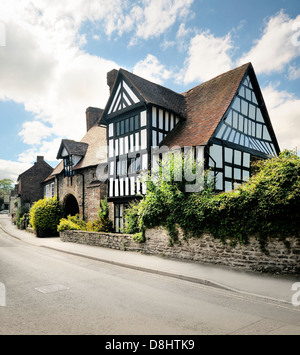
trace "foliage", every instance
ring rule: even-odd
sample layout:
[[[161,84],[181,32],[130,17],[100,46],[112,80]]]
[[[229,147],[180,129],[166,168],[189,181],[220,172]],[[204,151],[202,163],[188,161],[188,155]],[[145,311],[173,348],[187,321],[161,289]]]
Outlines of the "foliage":
[[[66,230],[77,230],[97,232],[112,232],[113,228],[112,220],[109,220],[108,215],[109,211],[108,206],[106,199],[101,201],[101,206],[98,212],[98,219],[91,221],[85,222],[79,214],[72,216],[68,216],[67,219],[64,218],[60,220],[57,231],[59,232]]]
[[[36,232],[38,237],[48,237],[53,236],[57,234],[57,227],[62,216],[62,211],[58,201],[56,197],[49,199],[46,198],[38,201],[33,205],[30,211],[30,222],[33,228]]]
[[[99,232],[112,232],[113,228],[113,226],[112,221],[107,218],[103,218],[101,219],[100,219],[88,222],[86,230],[88,231]]]
[[[143,232],[137,232],[139,233],[135,233],[132,238],[134,238],[132,239],[138,243],[144,243],[145,241],[145,233]]]
[[[1,180],[0,181],[0,208],[1,210],[1,206],[4,202],[4,198],[6,195],[10,195],[10,193],[13,189],[13,181],[9,179],[3,179]]]
[[[130,234],[132,234],[139,233],[140,229],[138,225],[139,219],[139,210],[140,206],[138,201],[133,201],[129,206],[129,208],[125,209],[124,213],[125,215],[125,223],[124,232]]]
[[[21,229],[25,229],[26,227],[26,223],[28,226],[29,220],[29,213],[28,215],[29,209],[26,207],[19,207],[16,213],[15,217],[14,222],[20,230]]]
[[[172,243],[177,242],[178,238],[178,226],[184,231],[185,237],[200,236],[205,232],[211,233],[215,237],[222,240],[230,239],[234,245],[236,240],[246,244],[250,235],[257,235],[264,249],[268,237],[280,237],[284,238],[291,235],[299,235],[300,231],[300,159],[294,152],[285,151],[278,157],[260,161],[255,166],[255,175],[248,181],[232,192],[214,194],[210,184],[204,184],[202,191],[193,193],[186,193],[185,184],[174,180],[175,170],[171,175],[171,179],[166,181],[160,177],[156,180],[148,179],[147,184],[147,194],[139,204],[133,205],[126,214],[127,224],[131,230],[142,231],[146,228],[152,228],[158,226],[163,226],[168,230]]]
[[[102,199],[100,202],[100,208],[98,212],[98,216],[100,220],[103,219],[108,218],[109,214],[109,208],[108,204],[107,199]]]
[[[57,227],[57,231],[60,232],[67,230],[82,230],[82,228],[80,226],[69,219],[70,216],[69,215],[67,219],[65,218],[61,219],[58,226]]]
[[[75,224],[81,228],[79,229],[85,230],[87,225],[87,224],[80,215],[81,214],[77,214],[74,216],[69,215],[67,218],[68,222],[69,220],[70,222]]]
[[[169,157],[161,162],[157,176],[148,176],[145,181],[147,186],[147,192],[143,200],[138,203],[133,203],[125,214],[125,219],[126,231],[129,233],[135,233],[142,232],[147,228],[153,228],[159,226],[165,227],[168,231],[171,238],[171,243],[178,242],[178,226],[181,222],[185,223],[182,211],[187,202],[188,196],[193,195],[186,192],[187,187],[192,187],[189,176],[187,176],[187,171],[190,171],[190,175],[201,174],[202,178],[201,185],[203,188],[201,194],[211,194],[213,190],[213,182],[209,178],[209,172],[204,173],[202,167],[184,156],[179,154]]]
[[[0,180],[0,196],[2,199],[5,195],[9,195],[10,193],[13,189],[13,181],[9,179],[4,179]]]

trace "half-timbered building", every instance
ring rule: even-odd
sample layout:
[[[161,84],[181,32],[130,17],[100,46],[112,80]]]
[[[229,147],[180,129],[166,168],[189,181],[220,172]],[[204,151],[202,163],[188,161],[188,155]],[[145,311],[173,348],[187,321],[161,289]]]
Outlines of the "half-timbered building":
[[[279,153],[279,147],[261,91],[252,65],[249,63],[223,74],[184,93],[179,94],[162,86],[153,83],[123,69],[108,72],[108,83],[110,87],[110,96],[99,124],[107,126],[108,162],[108,200],[112,207],[116,232],[122,229],[124,211],[128,203],[146,193],[146,188],[141,179],[141,172],[154,168],[156,158],[151,153],[153,148],[162,146],[182,148],[191,147],[198,152],[197,159],[203,161],[205,168],[210,168],[215,179],[215,190],[227,192],[251,177],[251,162],[257,159],[266,159]]]

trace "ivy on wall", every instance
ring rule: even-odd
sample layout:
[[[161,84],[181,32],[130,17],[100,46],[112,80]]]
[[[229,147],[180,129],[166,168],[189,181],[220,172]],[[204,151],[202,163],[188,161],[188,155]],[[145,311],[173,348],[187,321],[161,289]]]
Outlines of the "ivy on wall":
[[[264,251],[268,238],[279,237],[284,241],[287,236],[300,236],[300,158],[292,151],[283,151],[279,157],[260,161],[252,167],[254,174],[248,181],[231,192],[216,194],[209,179],[209,174],[205,175],[203,191],[192,193],[187,193],[185,188],[187,181],[175,181],[174,176],[178,176],[177,165],[171,162],[170,166],[171,170],[170,178],[167,182],[161,174],[155,179],[148,177],[146,181],[147,185],[147,195],[139,202],[133,203],[126,213],[126,233],[141,233],[146,229],[161,226],[168,230],[171,244],[177,242],[179,227],[183,230],[185,238],[199,237],[205,232],[224,241],[230,239],[233,245],[238,242],[247,243],[249,236],[256,235]],[[179,168],[184,170],[184,165]]]

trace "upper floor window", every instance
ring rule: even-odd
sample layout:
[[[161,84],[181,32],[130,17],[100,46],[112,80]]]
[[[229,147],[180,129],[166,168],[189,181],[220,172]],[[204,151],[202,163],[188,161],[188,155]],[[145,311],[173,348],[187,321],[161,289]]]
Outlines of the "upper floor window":
[[[65,177],[69,177],[75,175],[75,172],[73,170],[73,165],[74,167],[73,160],[72,156],[67,156],[63,158],[64,166],[64,175]]]
[[[136,115],[121,121],[115,123],[115,130],[117,138],[119,136],[120,136],[128,134],[130,132],[138,131],[140,128],[140,119],[139,115]]]

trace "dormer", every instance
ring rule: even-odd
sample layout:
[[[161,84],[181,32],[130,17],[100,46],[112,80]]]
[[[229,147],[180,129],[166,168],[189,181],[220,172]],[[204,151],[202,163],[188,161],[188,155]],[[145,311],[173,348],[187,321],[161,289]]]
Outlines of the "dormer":
[[[86,153],[88,146],[88,144],[71,140],[68,140],[64,139],[61,143],[57,156],[57,159],[63,159],[64,165],[64,176],[66,177],[70,177],[74,175],[75,175],[74,167],[82,160]]]

